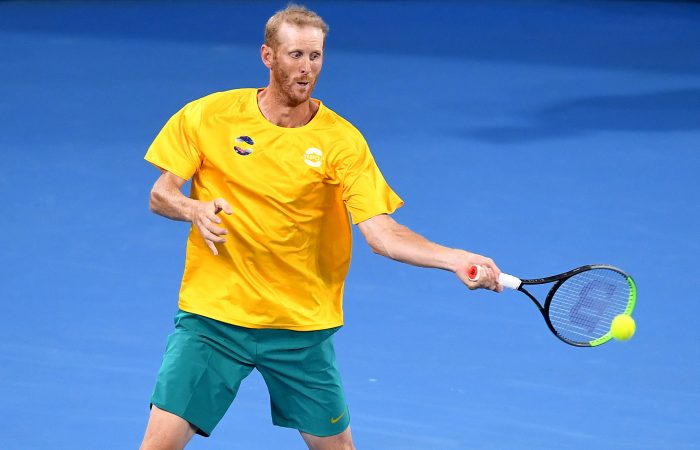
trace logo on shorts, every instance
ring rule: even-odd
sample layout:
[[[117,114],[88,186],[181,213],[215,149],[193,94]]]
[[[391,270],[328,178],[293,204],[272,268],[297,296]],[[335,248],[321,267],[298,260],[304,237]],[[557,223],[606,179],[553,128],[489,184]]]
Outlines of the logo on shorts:
[[[234,151],[238,154],[242,156],[246,156],[253,152],[253,148],[254,142],[252,138],[248,136],[240,136],[235,139],[236,145],[233,146]]]
[[[304,155],[304,162],[308,165],[312,167],[320,167],[323,159],[323,155],[320,149],[314,147],[307,149]]]
[[[332,424],[336,424],[338,422],[344,417],[345,413],[344,411],[341,415],[336,418],[331,418],[330,421]]]

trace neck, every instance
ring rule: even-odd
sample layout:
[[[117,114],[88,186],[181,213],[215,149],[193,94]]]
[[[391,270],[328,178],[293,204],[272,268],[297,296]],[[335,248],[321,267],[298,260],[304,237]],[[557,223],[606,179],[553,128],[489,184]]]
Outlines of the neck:
[[[275,125],[288,128],[294,128],[306,125],[315,115],[319,108],[319,104],[309,99],[297,105],[291,104],[281,95],[276,95],[274,90],[269,86],[264,89],[259,91],[257,97],[258,106],[261,112],[266,119]]]

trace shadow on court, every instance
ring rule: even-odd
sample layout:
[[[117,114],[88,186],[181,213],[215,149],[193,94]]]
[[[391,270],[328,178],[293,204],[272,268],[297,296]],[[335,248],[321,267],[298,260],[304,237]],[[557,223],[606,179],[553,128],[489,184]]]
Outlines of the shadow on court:
[[[579,99],[557,103],[535,111],[523,111],[513,115],[513,119],[528,124],[519,126],[487,127],[466,132],[466,136],[494,143],[516,143],[555,138],[572,137],[603,131],[613,131],[644,133],[695,131],[700,129],[700,89],[692,88],[636,95],[611,95]]]

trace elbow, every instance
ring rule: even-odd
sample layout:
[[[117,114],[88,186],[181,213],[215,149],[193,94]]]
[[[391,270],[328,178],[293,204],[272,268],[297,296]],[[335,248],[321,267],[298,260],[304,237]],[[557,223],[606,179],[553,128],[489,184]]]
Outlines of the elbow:
[[[379,255],[387,257],[392,258],[391,252],[389,250],[386,241],[376,236],[371,236],[367,241],[368,245],[373,253]]]
[[[159,210],[160,199],[160,195],[159,194],[154,187],[150,192],[149,199],[149,210],[154,213],[158,214]]]
[[[371,241],[368,244],[372,252],[379,255],[385,256],[385,250],[382,246],[375,242]]]
[[[391,226],[393,222],[385,215],[381,215],[361,223],[359,225],[367,243],[373,253],[386,257],[393,258],[392,246],[395,241],[395,228]]]

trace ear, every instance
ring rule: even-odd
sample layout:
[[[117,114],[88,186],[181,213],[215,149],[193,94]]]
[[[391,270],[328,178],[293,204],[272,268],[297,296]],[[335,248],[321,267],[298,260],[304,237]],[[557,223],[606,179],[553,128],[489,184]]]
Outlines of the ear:
[[[269,69],[271,69],[272,62],[273,58],[273,53],[274,53],[272,48],[264,44],[261,47],[261,58],[264,65]]]

